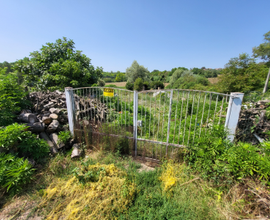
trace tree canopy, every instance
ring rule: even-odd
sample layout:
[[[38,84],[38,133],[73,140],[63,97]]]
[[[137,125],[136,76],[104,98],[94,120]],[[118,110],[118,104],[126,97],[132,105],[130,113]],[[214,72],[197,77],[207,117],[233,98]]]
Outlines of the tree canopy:
[[[265,34],[264,35],[264,40],[265,42],[261,44],[258,47],[254,47],[253,50],[253,56],[255,57],[259,57],[264,60],[265,60],[267,65],[268,65],[269,68],[270,66],[270,31]]]
[[[132,63],[131,67],[130,67],[126,69],[126,73],[127,81],[131,83],[134,83],[137,78],[143,78],[141,79],[146,80],[148,79],[148,75],[147,74],[149,73],[148,69],[141,65],[140,66],[136,60]]]
[[[92,60],[89,58],[80,51],[75,49],[75,44],[73,40],[69,40],[63,36],[63,39],[59,39],[54,43],[48,43],[39,50],[41,51],[35,51],[29,54],[31,58],[25,58],[21,60],[17,61],[14,68],[23,73],[28,84],[29,85],[35,87],[39,90],[47,90],[63,89],[70,86],[73,87],[77,87],[88,86],[92,84],[97,82],[98,78],[102,76],[102,68],[97,67],[96,71],[90,62]]]
[[[267,74],[267,66],[263,64],[256,64],[255,60],[245,53],[243,53],[236,57],[229,60],[225,67],[221,72],[221,76],[219,77],[219,81],[215,90],[226,93],[229,92],[247,92],[251,91],[260,90],[263,86],[265,78]]]

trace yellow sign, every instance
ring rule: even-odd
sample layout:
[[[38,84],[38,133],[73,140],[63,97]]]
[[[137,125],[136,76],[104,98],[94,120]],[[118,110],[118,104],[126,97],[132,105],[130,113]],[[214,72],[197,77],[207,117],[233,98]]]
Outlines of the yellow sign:
[[[106,88],[105,87],[103,92],[104,96],[114,97],[114,89]]]

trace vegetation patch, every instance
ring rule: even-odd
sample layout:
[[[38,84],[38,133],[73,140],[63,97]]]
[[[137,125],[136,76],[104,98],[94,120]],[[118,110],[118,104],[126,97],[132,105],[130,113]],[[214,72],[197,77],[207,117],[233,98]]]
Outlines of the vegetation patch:
[[[114,215],[118,213],[124,213],[132,202],[135,191],[135,184],[127,181],[127,173],[119,169],[113,164],[106,165],[104,164],[94,164],[92,165],[84,166],[80,169],[74,170],[74,176],[67,181],[65,180],[59,179],[50,185],[44,192],[43,200],[39,207],[53,208],[47,216],[48,219],[53,219],[63,217],[65,216],[65,219],[84,219],[88,218],[97,219],[113,219]]]

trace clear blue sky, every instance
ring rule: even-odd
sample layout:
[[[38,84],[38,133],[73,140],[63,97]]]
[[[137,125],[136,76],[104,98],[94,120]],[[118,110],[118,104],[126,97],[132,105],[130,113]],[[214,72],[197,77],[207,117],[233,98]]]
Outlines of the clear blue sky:
[[[257,46],[263,42],[263,35],[270,30],[270,0],[79,0],[75,1],[67,0],[0,0],[0,62],[6,61],[12,62],[27,56],[32,52],[38,50],[47,42],[55,42],[56,39],[64,37],[74,40],[76,49],[81,50],[91,59],[91,63],[95,66],[102,66],[105,71],[124,71],[136,60],[150,71],[156,69],[161,70],[169,70],[175,67],[183,66],[189,68],[204,66],[208,68],[223,68],[230,58],[235,57],[244,52],[252,55],[252,47]]]

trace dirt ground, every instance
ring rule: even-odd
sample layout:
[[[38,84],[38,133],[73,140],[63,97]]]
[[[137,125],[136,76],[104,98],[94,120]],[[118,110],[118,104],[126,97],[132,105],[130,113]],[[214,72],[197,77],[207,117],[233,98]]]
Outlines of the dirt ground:
[[[26,196],[21,196],[23,197],[14,197],[11,201],[4,205],[0,212],[0,220],[40,220],[44,218],[44,217],[33,214],[35,211],[38,204],[38,201],[34,201],[30,198]]]

